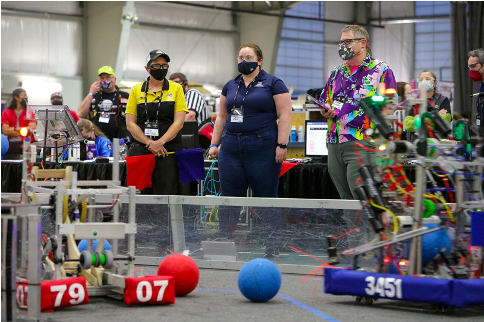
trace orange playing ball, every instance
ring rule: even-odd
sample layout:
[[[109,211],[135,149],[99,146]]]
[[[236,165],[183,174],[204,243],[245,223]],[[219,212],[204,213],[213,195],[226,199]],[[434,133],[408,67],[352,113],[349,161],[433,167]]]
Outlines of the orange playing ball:
[[[163,259],[158,268],[157,273],[158,275],[167,276],[173,276],[175,281],[175,292],[176,296],[184,296],[192,292],[198,284],[199,278],[199,270],[197,265],[194,260],[187,256],[179,254],[173,254]]]

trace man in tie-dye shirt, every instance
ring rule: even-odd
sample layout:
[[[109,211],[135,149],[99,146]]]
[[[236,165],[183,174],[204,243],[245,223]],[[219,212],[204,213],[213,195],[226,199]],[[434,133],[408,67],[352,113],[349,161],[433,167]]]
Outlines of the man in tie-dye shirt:
[[[377,93],[378,87],[381,82],[385,83],[386,88],[397,88],[395,78],[391,69],[387,64],[371,57],[371,51],[368,45],[369,35],[364,28],[354,25],[344,26],[341,32],[339,55],[346,62],[333,69],[320,98],[325,104],[328,109],[321,109],[321,114],[328,119],[328,163],[329,173],[342,199],[358,199],[353,190],[356,180],[360,177],[359,170],[359,164],[355,151],[355,143],[359,143],[374,150],[374,144],[366,132],[371,126],[371,122],[359,104],[360,98]],[[376,162],[374,153],[360,148],[359,152],[363,162],[373,170],[376,170]]]

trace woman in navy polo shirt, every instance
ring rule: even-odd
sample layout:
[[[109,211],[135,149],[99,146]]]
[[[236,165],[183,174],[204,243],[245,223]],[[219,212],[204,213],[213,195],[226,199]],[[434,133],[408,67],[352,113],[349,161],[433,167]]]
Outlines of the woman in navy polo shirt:
[[[289,92],[282,80],[265,72],[261,68],[263,57],[261,49],[256,44],[248,44],[240,47],[237,59],[238,63],[238,70],[241,74],[228,82],[224,87],[220,99],[220,109],[216,120],[209,153],[210,157],[219,159],[219,171],[222,196],[234,196],[241,197],[246,196],[248,186],[252,187],[253,197],[277,197],[279,177],[282,162],[286,159],[292,109],[291,101]]]

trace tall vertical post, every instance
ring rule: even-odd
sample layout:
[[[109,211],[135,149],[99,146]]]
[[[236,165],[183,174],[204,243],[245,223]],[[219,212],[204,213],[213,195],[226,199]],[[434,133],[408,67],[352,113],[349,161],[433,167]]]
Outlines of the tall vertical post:
[[[40,306],[41,296],[41,233],[40,213],[41,209],[38,207],[30,207],[26,209],[28,212],[22,221],[28,221],[28,239],[29,243],[28,262],[29,263],[27,272],[28,286],[29,288],[28,293],[27,304],[28,310],[27,317],[32,320],[39,321],[41,308]]]
[[[425,163],[426,152],[424,156],[418,154],[417,162],[425,167],[417,166],[416,173],[416,189],[414,197],[414,222],[412,226],[413,230],[417,229],[422,221],[423,209],[423,196],[426,191],[426,174],[425,170],[426,162]],[[422,269],[422,237],[418,236],[411,240],[410,257],[410,262],[409,275],[420,274]],[[419,87],[420,95],[418,102],[420,106],[420,116],[427,112],[427,94],[424,86]],[[426,123],[425,119],[421,126],[426,126]]]
[[[114,137],[113,142],[113,153],[112,176],[112,180],[115,181],[119,181],[119,139]],[[118,254],[118,241],[117,239],[113,239],[112,241],[111,239],[112,251],[115,258]],[[119,222],[119,208],[117,203],[116,205],[113,209],[113,222]],[[121,201],[117,200],[118,204]],[[115,200],[113,200],[114,204]],[[119,195],[118,198],[119,199]]]
[[[133,186],[129,186],[129,213],[128,224],[134,224],[136,220],[136,188]],[[135,234],[130,233],[128,236],[128,256],[135,256]],[[128,272],[127,277],[134,277],[134,261],[129,261],[128,266]]]

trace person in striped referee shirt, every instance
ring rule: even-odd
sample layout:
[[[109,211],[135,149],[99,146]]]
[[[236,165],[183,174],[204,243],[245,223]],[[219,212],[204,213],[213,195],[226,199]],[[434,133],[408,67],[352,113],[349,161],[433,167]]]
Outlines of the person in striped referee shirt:
[[[184,90],[186,103],[188,108],[189,112],[185,117],[185,121],[192,121],[196,120],[199,127],[210,120],[210,113],[205,100],[202,95],[198,90],[194,89],[189,89],[187,78],[183,73],[173,73],[168,79],[172,81],[180,84]]]

